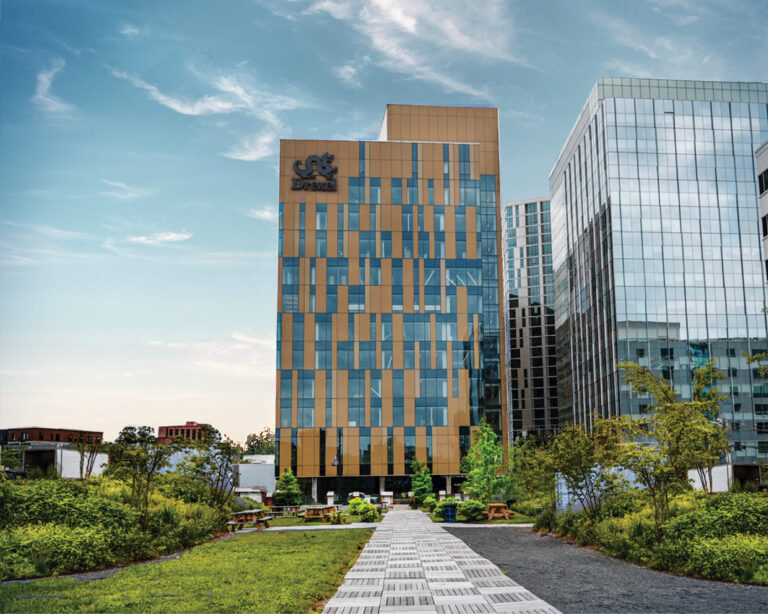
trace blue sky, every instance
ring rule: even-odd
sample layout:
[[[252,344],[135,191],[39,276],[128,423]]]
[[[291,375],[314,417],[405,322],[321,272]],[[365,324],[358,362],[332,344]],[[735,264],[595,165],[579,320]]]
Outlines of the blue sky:
[[[100,429],[111,439],[124,424],[174,424],[189,419],[211,423],[237,440],[274,422],[274,344],[276,289],[277,150],[280,138],[375,139],[386,103],[491,105],[500,107],[503,199],[512,200],[547,194],[549,171],[597,76],[768,81],[768,4],[763,0],[652,0],[629,2],[505,2],[388,0],[299,2],[73,1],[4,0],[0,24],[0,426],[67,426]]]

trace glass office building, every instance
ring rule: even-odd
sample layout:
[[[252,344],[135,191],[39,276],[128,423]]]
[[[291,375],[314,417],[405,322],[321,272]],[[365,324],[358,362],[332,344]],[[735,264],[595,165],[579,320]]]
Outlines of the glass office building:
[[[503,256],[504,272],[503,279],[506,302],[505,333],[507,353],[507,441],[511,444],[518,438],[543,438],[555,431],[558,423],[553,270],[550,201],[547,197],[512,202],[505,205],[502,218]]]
[[[711,357],[727,376],[720,386],[728,399],[721,405],[731,430],[734,464],[748,464],[768,455],[768,434],[764,428],[768,396],[768,385],[743,356],[766,348],[766,322],[755,149],[768,138],[768,84],[749,83],[603,78],[596,83],[550,175],[555,279],[555,308],[560,420],[588,424],[596,417],[645,412],[650,400],[633,396],[616,367],[622,361],[636,361],[671,381],[682,399],[690,399],[692,371]]]
[[[450,478],[459,476],[459,459],[469,450],[472,429],[484,418],[501,434],[506,431],[501,340],[498,114],[496,109],[388,105],[378,141],[281,140],[276,410],[277,471],[290,467],[308,491],[322,499],[327,491],[410,491],[409,464],[414,458],[427,463],[436,479],[436,488],[450,488]]]

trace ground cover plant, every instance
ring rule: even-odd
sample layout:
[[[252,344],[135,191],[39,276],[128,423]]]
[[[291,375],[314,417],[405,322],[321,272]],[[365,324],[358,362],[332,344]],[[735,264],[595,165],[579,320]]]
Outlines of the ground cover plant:
[[[31,577],[93,570],[164,555],[204,541],[223,531],[232,511],[246,507],[237,503],[231,492],[232,483],[227,476],[231,473],[232,447],[212,428],[196,446],[184,449],[176,443],[157,445],[150,427],[126,427],[109,447],[110,463],[103,476],[76,481],[53,478],[9,481],[0,471],[0,575],[3,579]],[[172,452],[181,452],[174,471],[169,471]]]
[[[273,533],[251,533],[198,546],[178,559],[155,564],[132,566],[109,578],[99,581],[77,582],[69,578],[48,578],[29,583],[13,583],[0,588],[0,611],[27,612],[285,612],[306,612],[332,596],[373,532],[366,529],[352,529],[344,531]]]
[[[130,488],[126,483],[109,478],[93,478],[82,482],[59,480],[31,480],[27,482],[3,482],[0,501],[0,573],[3,579],[29,577],[105,568],[116,564],[147,559],[173,552],[208,539],[225,528],[229,512],[201,503],[195,503],[165,496],[159,491],[152,492],[147,499],[146,528],[142,529],[142,514],[129,505]]]
[[[722,396],[715,384],[723,378],[710,361],[694,371],[692,401],[680,401],[670,383],[633,362],[620,365],[634,393],[650,401],[647,415],[595,421],[590,433],[577,426],[568,426],[550,442],[518,442],[510,451],[510,474],[519,491],[514,509],[537,516],[534,529],[557,533],[582,545],[593,545],[607,553],[641,565],[716,580],[768,584],[768,494],[753,492],[712,493],[712,470],[728,447],[725,428],[717,419]],[[558,511],[555,493],[556,478],[568,489],[572,508]],[[687,475],[695,470],[707,492],[693,491]]]

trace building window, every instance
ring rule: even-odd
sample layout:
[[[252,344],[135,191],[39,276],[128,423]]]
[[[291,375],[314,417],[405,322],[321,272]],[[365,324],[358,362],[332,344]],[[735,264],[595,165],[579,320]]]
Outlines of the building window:
[[[365,311],[365,286],[350,286],[348,295],[349,299],[348,310],[353,313],[356,312],[361,313]]]
[[[370,196],[369,201],[372,205],[381,203],[381,178],[370,178]]]
[[[403,194],[402,179],[396,178],[391,178],[391,196],[392,204],[403,204]]]

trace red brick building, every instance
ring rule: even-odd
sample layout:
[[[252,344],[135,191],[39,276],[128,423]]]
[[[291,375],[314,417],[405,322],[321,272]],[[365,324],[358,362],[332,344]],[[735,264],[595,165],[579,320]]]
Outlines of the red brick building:
[[[58,428],[35,427],[27,427],[3,429],[4,433],[0,435],[0,439],[5,439],[8,445],[16,445],[32,443],[94,443],[103,441],[103,432]]]
[[[207,424],[202,424],[192,421],[187,421],[185,425],[171,426],[161,426],[158,428],[157,443],[170,443],[173,437],[180,437],[186,440],[195,441],[200,440],[202,436],[201,432],[203,428],[207,428],[211,426]]]

